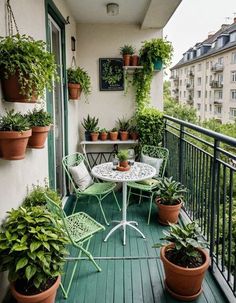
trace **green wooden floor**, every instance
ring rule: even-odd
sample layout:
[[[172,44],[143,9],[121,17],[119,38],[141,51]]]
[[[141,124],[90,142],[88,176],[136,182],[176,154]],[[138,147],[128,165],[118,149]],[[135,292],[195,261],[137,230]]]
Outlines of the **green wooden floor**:
[[[180,301],[172,299],[164,289],[163,281],[164,277],[162,265],[159,259],[159,249],[152,249],[152,245],[158,241],[162,235],[162,231],[164,227],[158,224],[156,218],[156,211],[154,207],[151,222],[148,227],[147,222],[148,204],[144,201],[139,205],[134,201],[128,208],[128,219],[138,221],[140,230],[145,234],[146,239],[142,239],[133,229],[127,229],[127,242],[126,246],[122,246],[122,235],[121,230],[116,231],[109,239],[107,243],[103,242],[104,237],[108,232],[111,227],[106,227],[106,230],[97,234],[92,240],[90,246],[91,253],[96,257],[120,257],[120,259],[98,260],[99,265],[102,267],[102,272],[98,273],[89,261],[85,260],[80,261],[72,286],[70,294],[68,299],[64,300],[61,290],[58,291],[56,303],[61,303],[63,302],[74,303],[151,303],[155,302],[162,303],[172,303]],[[203,292],[196,302],[201,303],[212,302],[227,302],[210,273],[208,271],[203,286]],[[104,225],[98,205],[94,201],[80,200],[77,206],[77,211],[84,211]],[[108,197],[104,202],[104,208],[109,220],[116,220],[121,218],[121,212],[118,211],[114,202]],[[69,199],[65,209],[68,211],[72,210],[73,199]],[[70,269],[72,264],[66,266],[67,276],[70,276]],[[124,260],[124,257],[131,257],[135,258]],[[121,201],[121,194],[118,192],[119,201]],[[66,283],[66,275],[64,278]]]

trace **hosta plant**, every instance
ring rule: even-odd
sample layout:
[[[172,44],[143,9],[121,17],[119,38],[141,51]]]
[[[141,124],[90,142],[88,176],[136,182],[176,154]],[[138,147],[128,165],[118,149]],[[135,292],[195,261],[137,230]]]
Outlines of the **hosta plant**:
[[[62,272],[67,253],[65,246],[68,242],[64,232],[61,227],[55,224],[52,214],[41,207],[31,207],[27,208],[21,207],[18,209],[13,209],[9,212],[5,222],[1,227],[0,234],[0,271],[8,270],[8,277],[10,282],[15,282],[15,286],[17,291],[26,295],[40,293],[51,286]]]

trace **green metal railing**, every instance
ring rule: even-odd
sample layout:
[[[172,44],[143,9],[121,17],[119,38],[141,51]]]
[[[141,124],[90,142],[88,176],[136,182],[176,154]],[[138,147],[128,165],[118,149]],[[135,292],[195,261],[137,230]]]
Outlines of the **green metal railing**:
[[[168,116],[164,116],[165,122],[164,146],[168,148],[170,153],[167,169],[168,176],[172,176],[177,180],[184,184],[188,189],[184,209],[191,220],[197,220],[204,235],[210,244],[211,270],[221,281],[229,286],[231,298],[235,301],[236,291],[236,180],[235,176],[236,168],[236,139],[214,132],[193,124],[174,118]]]

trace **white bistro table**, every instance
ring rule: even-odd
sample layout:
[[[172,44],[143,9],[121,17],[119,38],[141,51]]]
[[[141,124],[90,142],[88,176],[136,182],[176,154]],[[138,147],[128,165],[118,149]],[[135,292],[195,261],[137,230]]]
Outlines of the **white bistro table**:
[[[129,171],[124,172],[113,170],[113,166],[112,162],[107,162],[109,163],[104,163],[93,167],[91,171],[94,177],[107,181],[120,182],[122,183],[123,208],[122,206],[122,221],[114,221],[118,223],[118,224],[110,230],[110,231],[104,239],[105,243],[113,232],[120,228],[123,228],[123,245],[127,244],[126,243],[126,225],[134,229],[144,238],[146,238],[141,231],[137,227],[138,223],[135,221],[127,221],[127,182],[132,181],[139,181],[151,178],[156,174],[156,169],[153,167],[147,164],[139,162],[135,162]]]

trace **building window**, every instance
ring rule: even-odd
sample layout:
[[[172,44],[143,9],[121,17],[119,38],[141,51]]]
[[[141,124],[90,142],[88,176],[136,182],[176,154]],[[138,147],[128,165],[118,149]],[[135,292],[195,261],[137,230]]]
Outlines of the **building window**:
[[[207,110],[207,105],[205,105],[205,113]]]
[[[201,108],[201,104],[197,104],[197,110],[199,110],[200,112]]]
[[[236,52],[234,52],[232,53],[232,57],[231,60],[232,58],[231,62],[232,64],[236,64]]]
[[[206,64],[206,69],[209,69],[209,61],[207,61]]]
[[[198,77],[197,80],[197,85],[201,85],[201,77]]]
[[[182,86],[182,80],[180,80],[180,86]]]
[[[221,114],[222,110],[222,107],[220,106],[215,106],[215,114]]]
[[[224,43],[223,37],[221,37],[217,39],[217,48],[219,48],[223,46],[223,41]]]
[[[198,71],[201,71],[201,64],[198,64]]]
[[[210,83],[212,80],[212,75],[210,75]]]
[[[208,82],[208,76],[206,76],[205,79],[206,85]]]
[[[215,99],[220,100],[224,99],[223,98],[223,92],[220,90],[216,91],[215,92]]]
[[[207,98],[207,91],[205,91],[205,98]]]
[[[199,91],[201,90],[197,91],[197,98],[201,98],[201,91]]]
[[[186,96],[186,91],[184,91],[184,99]]]
[[[236,108],[230,108],[230,118],[236,118]]]
[[[182,94],[181,90],[180,93],[180,99],[182,95]]]
[[[211,90],[209,93],[209,98],[211,98]]]
[[[223,83],[223,74],[218,74],[218,83],[222,85]]]
[[[232,101],[236,101],[236,90],[231,90],[231,99]]]
[[[184,73],[186,76],[187,72],[187,68],[184,68]]]
[[[224,57],[220,57],[219,59],[218,57],[218,62],[219,64],[223,64],[224,62]]]
[[[230,34],[230,42],[235,42],[236,40],[236,31]]]
[[[209,107],[210,113],[212,110],[212,105],[210,105]]]
[[[196,54],[198,58],[201,54],[201,48],[198,48]]]
[[[232,71],[231,74],[231,80],[232,82],[236,82],[236,71]]]

